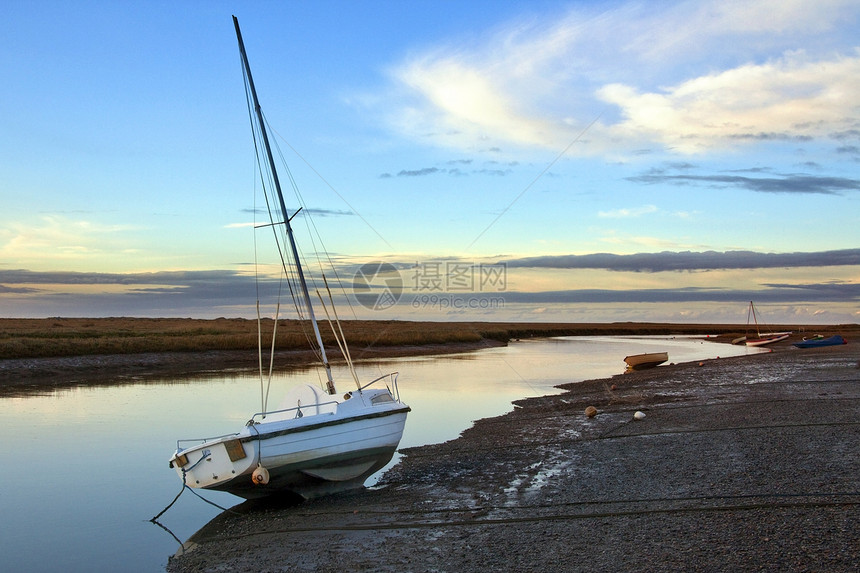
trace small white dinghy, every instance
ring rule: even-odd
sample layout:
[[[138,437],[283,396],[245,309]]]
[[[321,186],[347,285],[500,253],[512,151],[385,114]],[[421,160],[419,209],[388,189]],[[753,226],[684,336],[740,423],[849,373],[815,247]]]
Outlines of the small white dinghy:
[[[668,352],[657,352],[655,353],[645,353],[636,355],[626,356],[623,361],[627,364],[627,371],[640,370],[657,367],[659,365],[666,362],[668,359]]]
[[[281,251],[284,273],[293,277],[299,289],[294,294],[297,310],[303,306],[313,330],[317,348],[327,379],[325,392],[311,385],[298,386],[288,393],[281,410],[265,412],[256,413],[240,431],[219,437],[199,440],[180,440],[170,462],[184,484],[190,487],[225,491],[246,498],[258,498],[277,493],[290,492],[308,498],[360,487],[369,476],[383,467],[390,461],[400,442],[410,408],[400,400],[396,372],[382,376],[364,385],[360,384],[353,368],[346,344],[332,323],[332,329],[356,383],[356,390],[338,395],[320,333],[286,208],[238,22],[233,16],[245,76],[250,114],[255,137],[259,137],[258,161],[269,170],[273,201],[279,210],[269,212],[273,218],[270,226],[285,231],[286,241],[276,240],[280,251],[282,243],[289,243],[289,256]]]

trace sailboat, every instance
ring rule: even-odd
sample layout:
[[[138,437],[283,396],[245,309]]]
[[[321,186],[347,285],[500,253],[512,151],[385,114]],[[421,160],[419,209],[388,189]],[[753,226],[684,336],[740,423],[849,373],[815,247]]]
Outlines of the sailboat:
[[[250,500],[278,493],[291,492],[307,499],[360,487],[368,477],[389,463],[399,444],[410,408],[400,400],[396,371],[361,385],[352,364],[344,340],[339,343],[356,384],[356,389],[338,394],[316,318],[285,203],[237,18],[233,20],[240,51],[252,124],[262,145],[257,147],[259,161],[267,165],[280,212],[272,224],[283,229],[289,243],[289,257],[281,256],[285,273],[292,271],[300,288],[296,291],[297,307],[304,305],[326,376],[325,390],[311,384],[301,385],[288,392],[280,410],[264,411],[257,413],[237,432],[201,440],[179,440],[169,463],[186,485],[195,488],[225,491]],[[332,322],[332,330],[337,338],[338,332]]]
[[[753,302],[750,301],[747,323],[749,327],[749,319],[751,315],[756,327],[756,338],[745,337],[745,342],[746,346],[761,346],[781,341],[786,339],[791,335],[791,331],[785,332],[772,332],[764,334],[761,333],[759,327]]]

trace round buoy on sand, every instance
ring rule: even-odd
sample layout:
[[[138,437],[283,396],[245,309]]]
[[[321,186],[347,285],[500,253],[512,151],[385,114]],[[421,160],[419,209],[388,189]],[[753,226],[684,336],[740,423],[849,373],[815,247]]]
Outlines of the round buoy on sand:
[[[254,484],[259,485],[266,485],[269,481],[269,473],[267,469],[262,466],[258,466],[254,471],[252,475],[252,480]]]
[[[590,406],[585,409],[585,414],[588,418],[592,418],[597,415],[597,410],[594,406]]]
[[[617,387],[614,383],[613,385],[612,383],[611,390],[613,390],[613,391],[617,389]]]
[[[704,362],[699,362],[698,365],[700,367],[704,366]]]
[[[633,416],[634,421],[635,420],[641,420],[645,418],[646,417],[645,413],[640,411],[636,411]]]

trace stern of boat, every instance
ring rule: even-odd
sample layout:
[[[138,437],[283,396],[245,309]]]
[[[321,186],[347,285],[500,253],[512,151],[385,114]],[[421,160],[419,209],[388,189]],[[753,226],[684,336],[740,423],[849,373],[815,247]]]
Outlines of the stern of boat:
[[[197,488],[215,488],[238,477],[252,472],[255,458],[253,443],[242,441],[238,435],[217,439],[184,449],[178,449],[170,460],[170,467],[174,468],[184,484]]]

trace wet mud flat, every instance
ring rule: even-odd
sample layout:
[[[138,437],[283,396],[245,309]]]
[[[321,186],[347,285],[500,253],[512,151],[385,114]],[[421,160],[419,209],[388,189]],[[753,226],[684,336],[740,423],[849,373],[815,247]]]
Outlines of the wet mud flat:
[[[168,563],[168,571],[597,571],[679,571],[857,571],[860,563],[860,345],[805,350],[778,348],[772,353],[677,365],[569,385],[564,394],[521,400],[510,414],[479,421],[454,441],[403,450],[404,459],[373,488],[297,504],[247,502],[209,522]],[[599,412],[592,419],[583,414],[589,405]],[[633,420],[636,411],[644,412],[645,419]]]

